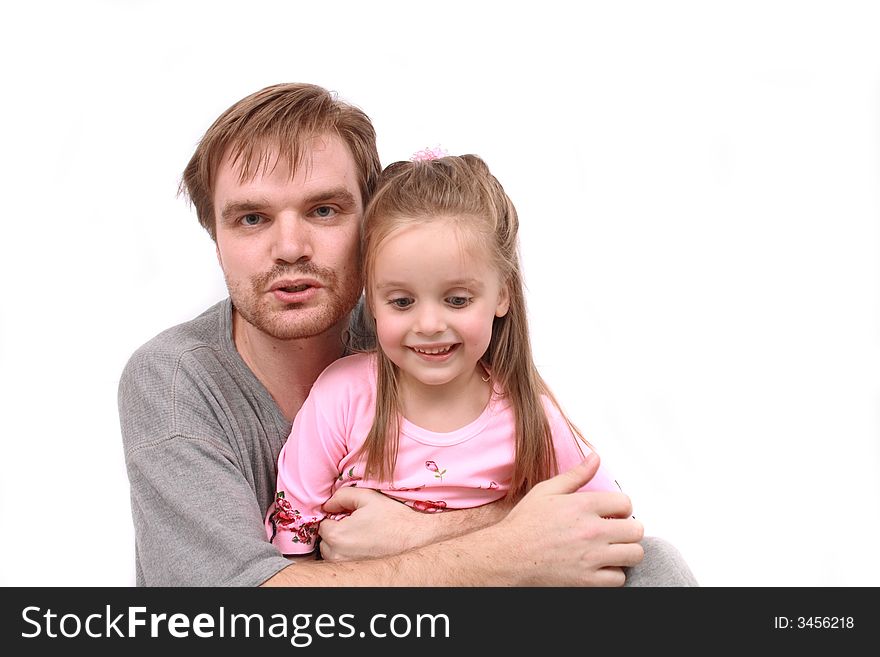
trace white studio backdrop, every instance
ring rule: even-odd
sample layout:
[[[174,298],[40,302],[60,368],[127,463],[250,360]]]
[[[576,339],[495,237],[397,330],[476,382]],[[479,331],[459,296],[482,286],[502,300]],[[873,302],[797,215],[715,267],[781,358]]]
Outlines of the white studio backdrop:
[[[878,181],[880,170],[880,8],[872,2],[768,2],[377,2],[34,2],[6,12],[0,43],[4,63],[2,289],[0,312],[0,415],[3,419],[0,500],[0,585],[133,585],[134,544],[116,407],[117,379],[131,351],[161,330],[191,318],[226,294],[212,244],[176,191],[180,174],[204,130],[230,104],[255,90],[282,81],[314,81],[363,108],[375,121],[384,165],[434,144],[484,157],[518,206],[535,352],[544,377],[623,483],[648,534],[666,537],[680,549],[704,586],[877,586],[880,497],[880,241]]]

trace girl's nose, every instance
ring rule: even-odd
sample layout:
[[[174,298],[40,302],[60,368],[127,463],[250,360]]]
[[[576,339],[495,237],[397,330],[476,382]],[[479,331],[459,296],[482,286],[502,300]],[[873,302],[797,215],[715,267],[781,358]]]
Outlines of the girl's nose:
[[[444,332],[447,328],[443,311],[434,304],[424,303],[420,305],[414,329],[418,333],[424,335],[433,335]]]

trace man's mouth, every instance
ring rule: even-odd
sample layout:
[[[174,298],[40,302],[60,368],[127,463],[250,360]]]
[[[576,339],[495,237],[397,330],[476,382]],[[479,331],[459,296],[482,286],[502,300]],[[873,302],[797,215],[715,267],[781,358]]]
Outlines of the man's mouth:
[[[279,303],[286,304],[300,304],[307,303],[313,300],[319,292],[322,286],[319,281],[313,280],[279,280],[271,286],[270,292]]]
[[[303,277],[298,279],[279,279],[269,288],[273,292],[281,292],[291,294],[301,293],[312,288],[318,288],[322,285],[316,280]]]

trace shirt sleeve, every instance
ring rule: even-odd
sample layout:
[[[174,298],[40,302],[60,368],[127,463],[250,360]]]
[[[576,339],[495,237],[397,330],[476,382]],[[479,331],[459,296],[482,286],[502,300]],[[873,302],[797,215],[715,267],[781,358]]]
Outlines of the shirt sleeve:
[[[560,412],[550,400],[545,398],[544,402],[550,424],[559,472],[563,472],[582,462],[593,450],[586,443],[575,436],[567,422]],[[600,462],[599,469],[591,480],[578,490],[582,491],[607,491],[620,492],[621,488],[609,470]]]
[[[324,377],[318,379],[296,417],[289,437],[279,455],[277,485],[274,503],[267,512],[265,523],[267,537],[282,554],[295,555],[306,554],[314,550],[319,523],[326,517],[321,507],[332,496],[335,482],[340,479],[339,464],[347,453],[347,445],[343,411],[345,392],[344,386],[335,385],[338,378]]]
[[[190,403],[198,407],[208,407],[207,401],[196,398],[201,394],[198,385],[190,381],[176,389],[177,396],[172,399],[169,367],[152,357],[132,359],[123,374],[119,391],[119,409],[130,488],[138,567],[138,584],[152,586],[257,586],[290,564],[266,539],[262,524],[263,513],[252,485],[246,478],[216,419],[210,419],[207,413],[182,431],[177,430],[172,420],[174,404]]]

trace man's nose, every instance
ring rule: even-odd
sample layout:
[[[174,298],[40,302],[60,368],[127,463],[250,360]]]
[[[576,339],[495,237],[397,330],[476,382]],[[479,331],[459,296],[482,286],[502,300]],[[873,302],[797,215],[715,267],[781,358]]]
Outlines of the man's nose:
[[[311,260],[313,255],[312,232],[310,224],[299,217],[292,215],[280,215],[276,217],[273,229],[272,255],[276,262],[294,263],[304,260]]]

